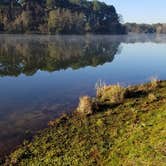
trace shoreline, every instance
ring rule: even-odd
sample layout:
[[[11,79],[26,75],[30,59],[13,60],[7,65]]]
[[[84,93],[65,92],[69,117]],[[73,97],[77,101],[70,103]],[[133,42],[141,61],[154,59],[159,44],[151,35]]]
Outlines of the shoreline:
[[[132,140],[140,143],[134,135],[137,134],[143,137],[141,144],[145,149],[150,143],[153,148],[154,145],[144,131],[144,127],[152,135],[153,135],[155,140],[160,141],[160,144],[164,143],[164,135],[155,136],[153,132],[160,132],[160,131],[151,121],[155,122],[159,120],[161,126],[163,126],[163,116],[165,116],[166,100],[166,81],[158,81],[154,79],[149,83],[124,88],[119,85],[112,85],[112,86],[101,84],[97,85],[97,93],[96,98],[91,98],[87,96],[80,98],[80,102],[75,112],[71,115],[64,115],[49,123],[49,127],[45,129],[31,141],[26,141],[14,152],[10,156],[6,162],[6,164],[13,164],[19,165],[29,163],[34,164],[39,164],[42,160],[46,164],[60,163],[63,164],[62,160],[67,163],[76,162],[82,163],[83,161],[89,163],[114,163],[117,159],[115,156],[120,152],[123,157],[118,159],[118,163],[124,162],[124,158],[128,158],[127,154],[117,150],[115,142],[120,141],[125,141],[126,143],[129,155],[133,146],[136,148],[134,143],[131,147],[126,141],[124,136],[128,133],[128,137],[134,137]],[[159,158],[160,163],[164,162],[164,152],[160,153],[153,158],[147,158],[148,162],[157,163],[157,158]],[[133,157],[132,162],[138,161],[139,163],[144,156],[141,150],[140,157]],[[109,158],[114,156],[115,157],[108,162],[104,156]],[[153,153],[150,148],[146,150],[148,154]],[[161,133],[166,132],[166,128],[164,126]],[[100,148],[101,144],[103,146],[104,154]],[[50,160],[54,155],[54,160]],[[85,155],[89,159],[85,160]],[[155,111],[159,109],[159,113]],[[157,117],[153,115],[157,113]],[[74,155],[70,157],[70,153]],[[44,149],[41,152],[40,149]],[[94,157],[93,155],[99,155]],[[108,144],[107,146],[103,144]]]

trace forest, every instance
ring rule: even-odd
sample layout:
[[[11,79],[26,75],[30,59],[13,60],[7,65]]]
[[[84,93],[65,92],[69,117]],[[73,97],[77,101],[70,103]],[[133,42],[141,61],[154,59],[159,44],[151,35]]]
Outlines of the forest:
[[[0,33],[31,33],[54,34],[83,34],[87,33],[102,34],[126,34],[126,28],[121,23],[121,17],[117,13],[115,7],[96,0],[91,1],[83,0],[1,0],[0,5]]]

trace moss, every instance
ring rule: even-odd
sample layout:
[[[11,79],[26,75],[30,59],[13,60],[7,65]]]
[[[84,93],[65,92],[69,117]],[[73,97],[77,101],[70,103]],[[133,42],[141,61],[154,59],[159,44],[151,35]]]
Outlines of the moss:
[[[132,165],[137,166],[141,165],[150,166],[156,165],[165,166],[166,160],[166,127],[165,123],[166,115],[166,82],[164,81],[157,84],[161,86],[154,87],[150,86],[151,83],[139,86],[129,87],[125,89],[126,93],[123,102],[115,106],[111,104],[107,104],[107,107],[103,108],[103,105],[99,105],[99,111],[89,116],[82,117],[74,115],[69,117],[64,116],[50,127],[46,129],[36,136],[33,141],[23,145],[10,155],[5,165],[32,165],[39,166],[51,165],[64,166],[68,165],[75,166],[94,166],[99,165],[108,166],[118,166],[122,165],[127,166]],[[157,96],[155,100],[150,100],[156,96]]]

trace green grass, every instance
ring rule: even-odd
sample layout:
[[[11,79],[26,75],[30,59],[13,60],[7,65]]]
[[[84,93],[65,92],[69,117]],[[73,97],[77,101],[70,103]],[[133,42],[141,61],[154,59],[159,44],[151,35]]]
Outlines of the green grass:
[[[106,88],[105,98],[107,99],[105,102],[102,97],[96,99],[99,104],[99,108],[93,112],[96,112],[89,116],[78,116],[80,115],[65,116],[50,123],[51,127],[46,129],[36,136],[32,142],[26,142],[10,155],[6,161],[6,165],[44,166],[48,165],[65,166],[97,166],[95,165],[104,166],[166,166],[166,82],[164,81],[159,83],[154,87],[151,83],[139,86],[131,87],[125,89],[125,96],[123,102],[116,105],[109,104],[108,100],[111,95],[110,88]]]

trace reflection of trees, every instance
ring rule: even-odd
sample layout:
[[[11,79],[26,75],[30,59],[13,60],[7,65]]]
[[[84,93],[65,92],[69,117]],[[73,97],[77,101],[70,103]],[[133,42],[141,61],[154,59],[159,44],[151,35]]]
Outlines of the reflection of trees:
[[[64,69],[71,67],[72,69],[76,69],[87,66],[95,66],[103,64],[106,62],[110,62],[113,60],[114,56],[117,53],[120,42],[113,42],[107,39],[89,37],[91,38],[81,37],[74,37],[72,38],[67,37],[63,38],[59,38],[46,40],[35,40],[31,39],[23,40],[22,39],[16,40],[8,40],[3,37],[0,41],[0,76],[17,76],[23,73],[27,75],[32,75],[38,70],[52,71]]]

